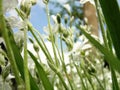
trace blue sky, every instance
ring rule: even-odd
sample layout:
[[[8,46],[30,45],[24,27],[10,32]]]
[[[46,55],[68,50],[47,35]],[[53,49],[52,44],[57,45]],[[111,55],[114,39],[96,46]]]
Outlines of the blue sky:
[[[41,7],[37,4],[37,5],[33,7],[31,13],[31,17],[30,21],[31,21],[34,27],[40,31],[42,31],[43,26],[46,26],[47,25],[47,21],[46,14],[43,8]]]
[[[30,20],[35,28],[41,32],[42,34],[43,32],[43,27],[46,26],[47,26],[47,19],[46,14],[44,10],[45,5],[42,3],[42,0],[37,0],[39,1],[37,5],[36,3],[36,5],[32,7],[31,13],[31,17]],[[55,0],[61,3],[63,3],[67,0]],[[120,6],[120,0],[118,0],[119,4]],[[50,8],[53,6],[49,6]]]
[[[47,26],[47,20],[46,13],[44,9],[45,6],[43,2],[42,4],[42,0],[38,0],[38,4],[36,4],[36,5],[32,7],[31,13],[31,17],[30,20],[35,28],[41,32],[43,33],[43,27],[46,26]],[[68,0],[55,0],[59,2],[61,1],[61,3],[63,3]],[[50,9],[52,6],[49,6]]]

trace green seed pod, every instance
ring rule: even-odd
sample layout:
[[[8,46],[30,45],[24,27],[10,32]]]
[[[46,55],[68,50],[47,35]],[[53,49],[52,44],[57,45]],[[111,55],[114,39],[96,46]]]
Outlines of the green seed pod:
[[[66,30],[63,31],[63,35],[66,39],[69,35],[69,32]]]
[[[66,25],[68,21],[68,17],[66,15],[64,18],[64,22]]]
[[[0,65],[4,65],[3,66],[5,65],[5,60],[4,56],[1,52],[2,51],[4,51],[0,48]]]
[[[32,43],[34,43],[32,39],[32,38],[29,37],[29,41]]]
[[[70,19],[70,27],[71,27],[74,20],[74,16],[73,15]]]
[[[43,0],[43,3],[48,4],[49,0]]]
[[[57,21],[59,25],[61,22],[61,18],[60,14],[57,14]]]
[[[37,43],[33,43],[33,47],[36,52],[39,52],[39,47]]]
[[[32,5],[36,5],[37,1],[38,0],[31,0]]]
[[[29,0],[22,0],[21,3],[20,8],[26,15],[28,17],[30,13],[32,4]]]

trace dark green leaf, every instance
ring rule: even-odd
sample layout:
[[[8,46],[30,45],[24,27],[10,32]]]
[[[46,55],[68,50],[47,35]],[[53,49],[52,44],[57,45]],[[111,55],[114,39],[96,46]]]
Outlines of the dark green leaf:
[[[115,47],[115,51],[118,58],[120,59],[120,12],[119,7],[117,1],[118,0],[108,0],[110,1],[106,0],[99,0],[101,6],[105,19],[106,23],[108,27],[108,29],[110,33],[113,43],[114,47]]]
[[[53,87],[50,82],[44,69],[40,63],[39,64],[35,56],[29,51],[28,50],[29,54],[34,62],[36,66],[38,73],[39,76],[44,86],[45,90],[54,90]]]
[[[9,31],[9,36],[11,43],[10,41],[14,55],[18,69],[20,73],[23,80],[24,80],[24,72],[23,63],[23,59],[20,53],[20,51],[16,44],[12,33]],[[30,82],[31,90],[39,90],[38,86],[37,85],[31,75],[30,73]],[[11,30],[10,28],[9,30]]]

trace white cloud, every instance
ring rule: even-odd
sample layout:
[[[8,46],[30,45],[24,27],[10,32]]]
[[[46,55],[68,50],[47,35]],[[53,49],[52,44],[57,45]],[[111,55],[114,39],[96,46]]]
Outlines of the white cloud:
[[[53,59],[54,57],[54,55],[52,45],[49,41],[47,41],[45,42],[47,49],[48,49],[50,54]],[[42,61],[42,63],[47,64],[46,56],[45,55],[41,49],[40,50],[39,54]],[[35,51],[34,52],[33,44],[29,43],[28,44],[28,50],[29,50],[36,56],[37,55]],[[69,53],[64,52],[65,64],[68,64],[69,62]],[[33,62],[28,62],[31,63]],[[61,52],[60,53],[61,55]],[[58,57],[58,54],[57,55]]]
[[[45,5],[42,0],[38,0],[37,3],[40,7],[44,8],[45,6]]]
[[[54,0],[52,1],[56,1],[62,4],[67,2],[69,0]]]
[[[80,0],[81,5],[82,4],[86,4],[84,3],[89,2],[94,5],[95,5],[94,0]]]
[[[53,57],[54,56],[51,43],[47,41],[45,43],[47,48],[49,51],[51,56]],[[40,48],[39,54],[41,59],[44,64],[47,64],[46,57],[41,49]],[[29,43],[28,44],[28,50],[30,50],[35,56],[36,54],[36,53],[33,47],[33,44]]]

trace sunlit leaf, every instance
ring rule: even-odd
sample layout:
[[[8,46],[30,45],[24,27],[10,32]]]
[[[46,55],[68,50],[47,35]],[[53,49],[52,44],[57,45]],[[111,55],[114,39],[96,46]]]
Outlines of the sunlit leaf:
[[[44,69],[40,63],[39,64],[35,56],[29,51],[28,51],[30,56],[31,56],[32,59],[35,63],[38,73],[39,76],[42,81],[42,82],[44,86],[45,90],[49,90],[47,89],[51,90],[54,90],[53,87],[50,82]]]

